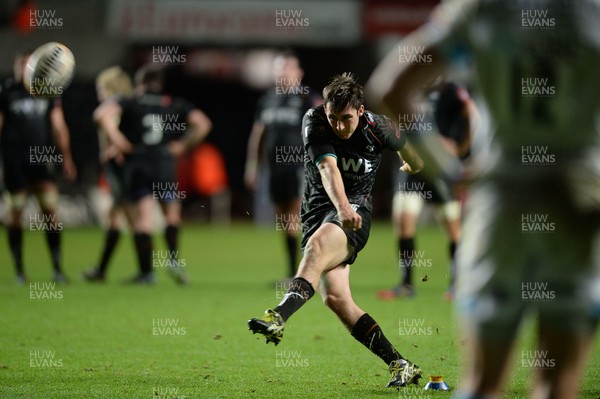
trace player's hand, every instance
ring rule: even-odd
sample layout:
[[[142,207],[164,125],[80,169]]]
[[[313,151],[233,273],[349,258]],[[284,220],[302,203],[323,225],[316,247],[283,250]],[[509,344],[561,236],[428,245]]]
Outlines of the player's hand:
[[[354,230],[359,230],[362,226],[362,218],[357,212],[353,210],[351,206],[346,207],[338,210],[338,217],[341,223],[343,228],[348,228]]]
[[[415,164],[417,165],[411,166],[412,165],[407,162],[403,162],[405,163],[400,167],[400,171],[410,174],[415,174],[419,172],[423,169],[424,165],[424,163],[419,157],[419,162]]]
[[[403,148],[399,151],[400,159],[404,162],[399,171],[405,172],[409,174],[415,174],[422,170],[424,166],[424,162],[416,151],[411,144],[407,142]]]

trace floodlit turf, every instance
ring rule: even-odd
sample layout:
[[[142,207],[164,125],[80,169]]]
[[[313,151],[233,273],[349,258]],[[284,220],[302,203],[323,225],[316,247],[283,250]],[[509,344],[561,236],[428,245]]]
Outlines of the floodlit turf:
[[[182,230],[180,255],[191,275],[191,286],[177,287],[164,270],[158,270],[158,283],[151,287],[123,286],[121,280],[135,273],[135,259],[130,235],[124,235],[115,255],[106,284],[87,284],[81,281],[81,271],[95,262],[103,235],[99,229],[67,229],[63,236],[65,269],[73,281],[69,286],[44,286],[51,274],[44,236],[36,232],[25,233],[26,269],[33,286],[16,287],[4,229],[0,230],[0,398],[377,398],[449,398],[451,393],[424,391],[423,387],[398,390],[384,388],[390,377],[384,364],[352,338],[317,295],[287,323],[283,342],[276,347],[248,331],[246,321],[278,303],[283,291],[275,283],[285,272],[282,239],[274,228],[256,228],[250,225],[236,225],[229,228],[217,228],[204,225],[187,225]],[[435,227],[424,227],[418,237],[418,249],[424,250],[422,267],[416,271],[417,295],[414,299],[383,303],[374,297],[377,290],[395,285],[398,274],[394,241],[389,224],[375,223],[367,246],[353,267],[352,288],[356,302],[373,316],[403,355],[420,365],[426,375],[443,375],[450,387],[457,387],[460,371],[461,340],[457,335],[452,306],[442,299],[447,280],[446,243],[442,231]],[[523,366],[523,350],[533,350],[529,325],[515,353],[512,381],[504,397],[521,399],[526,397],[532,376],[530,368]],[[600,395],[600,352],[597,344],[582,386],[582,398],[597,399]],[[156,249],[165,250],[161,236],[155,236]]]

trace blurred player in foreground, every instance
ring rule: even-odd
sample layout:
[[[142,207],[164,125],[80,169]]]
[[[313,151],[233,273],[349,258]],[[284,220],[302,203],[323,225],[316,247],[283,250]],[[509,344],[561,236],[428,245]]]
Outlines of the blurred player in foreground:
[[[538,365],[532,394],[534,398],[574,399],[577,395],[578,383],[591,348],[600,310],[600,267],[598,234],[600,227],[600,155],[599,138],[600,36],[599,32],[600,5],[598,1],[490,1],[449,1],[433,12],[431,22],[401,42],[399,46],[413,46],[432,58],[432,65],[399,64],[396,50],[378,66],[367,87],[370,100],[383,102],[393,116],[411,112],[411,102],[417,90],[445,70],[455,57],[462,57],[468,48],[476,66],[475,78],[483,95],[492,120],[494,139],[484,168],[473,172],[463,237],[457,256],[458,268],[457,304],[462,313],[468,351],[465,375],[461,380],[461,399],[500,397],[507,377],[513,374],[510,356],[525,313],[534,313],[537,320],[537,359],[521,353],[521,363]]]
[[[363,90],[350,73],[334,77],[323,91],[324,105],[309,110],[304,116],[302,130],[305,152],[305,184],[301,214],[303,233],[302,243],[303,255],[298,271],[283,299],[274,309],[267,309],[263,316],[249,320],[249,328],[255,333],[263,334],[269,342],[279,343],[283,339],[284,323],[314,295],[315,290],[319,289],[325,303],[338,317],[355,338],[383,360],[388,365],[392,378],[388,386],[404,386],[417,382],[423,374],[418,366],[402,357],[387,339],[374,319],[354,303],[350,289],[350,265],[354,263],[359,252],[366,244],[370,232],[372,204],[371,192],[384,149],[395,150],[406,162],[401,169],[410,173],[416,172],[422,168],[422,161],[405,143],[405,139],[389,118],[366,111],[363,104]]]
[[[418,219],[425,203],[429,202],[436,206],[438,219],[442,224],[447,234],[449,241],[448,247],[450,264],[450,276],[449,287],[445,294],[446,300],[453,300],[456,276],[455,254],[460,237],[461,223],[461,193],[457,187],[452,187],[443,179],[436,177],[427,179],[420,175],[408,175],[402,182],[398,181],[398,190],[395,194],[392,219],[398,243],[399,262],[401,273],[401,280],[394,288],[378,292],[378,297],[385,300],[414,296],[413,272],[422,266],[431,267],[427,259],[419,259],[419,251],[416,251],[415,239]],[[427,96],[426,105],[430,105],[431,111],[425,105],[423,116],[430,115],[426,120],[432,119],[435,123],[427,122],[401,122],[401,126],[421,123],[425,134],[439,134],[444,146],[454,155],[464,161],[469,156],[472,138],[478,121],[478,113],[474,103],[465,89],[448,81],[436,81],[434,85],[426,89],[424,94]]]
[[[145,284],[154,282],[152,240],[154,201],[159,201],[166,218],[165,238],[168,248],[168,259],[159,259],[166,265],[176,281],[181,284],[187,284],[187,275],[178,260],[178,236],[181,219],[181,201],[183,196],[178,192],[175,173],[176,159],[199,144],[211,130],[212,124],[209,118],[201,111],[182,99],[163,95],[163,71],[156,67],[148,66],[140,69],[135,75],[136,94],[133,98],[104,102],[98,111],[98,121],[100,126],[107,135],[110,143],[116,146],[125,156],[125,163],[123,167],[123,178],[125,186],[125,199],[134,205],[134,239],[140,271],[130,282],[134,283]]]
[[[84,272],[83,276],[85,280],[93,282],[103,282],[110,259],[120,238],[121,232],[121,215],[125,216],[130,226],[134,225],[132,213],[126,205],[123,196],[123,169],[124,157],[114,145],[108,145],[106,136],[103,132],[99,132],[99,136],[101,152],[100,156],[101,162],[104,167],[104,173],[109,185],[112,198],[112,202],[108,217],[108,228],[105,236],[103,248],[99,262],[96,267]],[[96,78],[96,87],[98,100],[101,104],[106,101],[117,101],[133,96],[133,84],[131,78],[118,66],[113,66],[102,71]],[[94,115],[94,120],[98,120],[100,107]]]
[[[269,90],[258,102],[255,120],[249,140],[245,174],[245,183],[251,190],[255,189],[261,149],[268,161],[269,169],[269,195],[275,207],[277,225],[284,233],[289,268],[288,277],[293,278],[296,270],[298,250],[299,222],[303,168],[303,147],[301,131],[302,118],[307,110],[322,103],[320,96],[307,86],[301,84],[303,72],[297,57],[291,53],[282,53],[275,58],[273,67],[275,80],[275,87]]]
[[[35,98],[27,91],[22,80],[25,66],[30,53],[24,52],[16,56],[13,66],[13,79],[8,81],[0,90],[0,144],[2,155],[5,185],[9,193],[8,230],[9,246],[16,270],[18,285],[26,282],[23,258],[23,237],[22,216],[27,200],[28,192],[32,191],[38,201],[42,214],[30,219],[30,229],[45,231],[54,271],[54,281],[58,283],[67,283],[67,279],[61,267],[61,247],[62,225],[55,216],[60,194],[56,182],[56,166],[61,165],[65,178],[70,181],[76,180],[76,170],[71,154],[68,128],[65,120],[60,98]],[[55,152],[57,146],[60,154]]]

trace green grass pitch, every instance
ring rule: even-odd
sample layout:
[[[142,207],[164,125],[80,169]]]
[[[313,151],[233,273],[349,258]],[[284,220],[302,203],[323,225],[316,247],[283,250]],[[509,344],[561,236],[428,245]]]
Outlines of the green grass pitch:
[[[43,233],[30,232],[25,233],[25,259],[27,273],[34,286],[16,287],[4,229],[0,229],[0,398],[405,398],[450,398],[452,393],[426,391],[415,387],[398,391],[385,388],[389,376],[385,365],[355,340],[316,296],[288,322],[283,342],[276,347],[248,331],[246,321],[278,303],[283,291],[275,283],[285,272],[282,238],[274,228],[257,228],[248,224],[219,227],[189,224],[182,228],[180,257],[184,259],[192,281],[191,286],[177,287],[164,270],[158,270],[158,283],[152,287],[123,286],[120,281],[136,272],[131,235],[123,236],[112,261],[107,284],[91,285],[81,281],[81,271],[96,262],[103,235],[99,229],[66,229],[63,236],[65,270],[73,281],[69,286],[44,286],[51,274]],[[417,295],[414,299],[383,303],[375,297],[377,290],[393,286],[398,278],[395,243],[389,223],[375,223],[368,244],[352,267],[352,288],[355,301],[379,322],[387,336],[405,356],[421,366],[426,376],[441,374],[452,388],[459,384],[461,344],[452,305],[442,299],[447,280],[446,240],[439,227],[422,227],[416,243],[427,261],[416,271]],[[504,397],[519,399],[527,398],[533,375],[531,369],[523,365],[522,351],[533,350],[533,327],[528,324],[516,350],[511,382]],[[596,345],[581,387],[581,398],[596,399],[600,396],[600,351]],[[155,249],[165,249],[162,237],[156,235]]]

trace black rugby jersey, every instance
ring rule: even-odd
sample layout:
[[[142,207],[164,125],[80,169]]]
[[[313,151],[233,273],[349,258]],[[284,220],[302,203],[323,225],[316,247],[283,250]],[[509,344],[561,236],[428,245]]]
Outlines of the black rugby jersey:
[[[21,147],[36,146],[46,146],[52,144],[51,131],[50,113],[55,104],[59,103],[61,99],[33,98],[21,82],[18,83],[11,79],[6,82],[3,86],[0,93],[0,110],[4,116],[4,121],[1,134],[1,142],[4,150],[15,151],[14,145]],[[9,149],[6,148],[7,145],[12,147]]]
[[[282,166],[290,166],[303,167],[303,142],[301,132],[303,115],[320,100],[320,96],[307,86],[299,86],[295,87],[287,87],[288,93],[281,92],[285,88],[279,87],[270,90],[261,97],[257,105],[255,119],[265,124],[265,132],[263,140],[264,153],[271,167]]]
[[[137,97],[121,99],[119,101],[122,111],[119,128],[130,142],[136,147],[146,147],[159,146],[180,138],[184,135],[187,129],[187,116],[194,106],[183,99],[152,93],[146,93]]]
[[[334,132],[327,119],[323,105],[308,110],[303,119],[302,133],[305,151],[305,189],[303,201],[303,214],[311,209],[309,208],[331,205],[331,201],[323,186],[317,164],[324,156],[330,154],[337,158],[337,165],[341,173],[346,195],[351,204],[365,205],[371,212],[371,193],[377,170],[381,162],[383,148],[398,151],[404,146],[406,138],[400,132],[390,118],[367,111],[360,118],[358,127],[349,139],[340,139]]]

